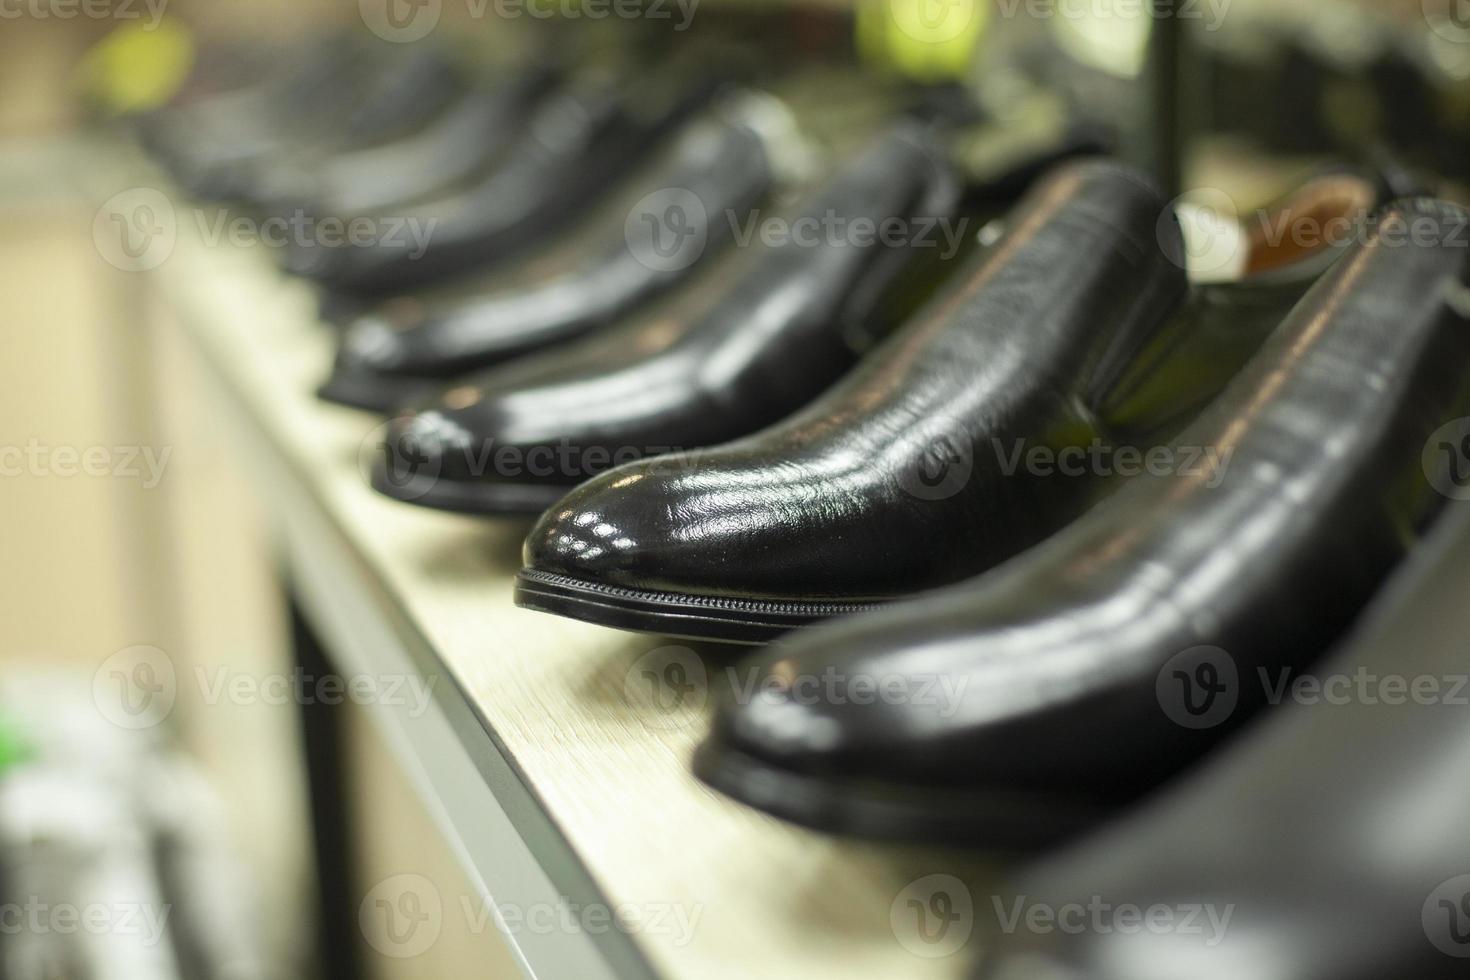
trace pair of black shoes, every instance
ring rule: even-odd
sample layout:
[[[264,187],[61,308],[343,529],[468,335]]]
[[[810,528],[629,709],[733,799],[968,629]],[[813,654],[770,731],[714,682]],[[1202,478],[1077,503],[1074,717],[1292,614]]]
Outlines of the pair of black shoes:
[[[1157,439],[1216,392],[1341,249],[1326,247],[1273,270],[1261,248],[1256,276],[1188,292],[1182,235],[1166,202],[1140,177],[1117,164],[1093,163],[1064,167],[1008,216],[1009,231],[970,263],[925,311],[807,409],[741,441],[621,467],[585,483],[556,504],[531,533],[518,589],[522,604],[613,625],[714,640],[762,642],[804,624],[972,578],[1045,538],[1076,518],[1112,488],[1107,472],[1129,467],[1124,440]],[[1303,195],[1325,200],[1350,217],[1372,205],[1376,192],[1359,178],[1333,176],[1312,183]],[[435,426],[482,438],[500,433],[474,416],[438,412]],[[606,548],[597,535],[621,542]]]
[[[1436,434],[1466,414],[1470,342],[1459,298],[1467,253],[1454,240],[1467,216],[1454,206],[1422,201],[1392,208],[1294,310],[1245,369],[1192,425],[1149,455],[1159,468],[1130,479],[1080,519],[995,571],[930,595],[795,637],[748,665],[758,696],[724,703],[695,767],[707,781],[750,803],[815,826],[863,833],[1037,844],[1081,829],[1173,776],[1272,701],[1273,691],[1326,650],[1368,602],[1442,504],[1448,477]],[[559,505],[531,535],[527,557],[544,564],[548,528],[568,527],[588,541],[597,531],[580,514],[615,520],[605,499],[576,509]],[[522,573],[521,601],[541,605],[538,574]],[[1038,494],[999,515],[1010,522],[1046,500]],[[964,550],[931,538],[915,551]],[[858,688],[894,691],[893,697],[855,697]],[[837,694],[812,684],[836,675]],[[660,500],[655,522],[677,513]],[[955,696],[933,697],[942,682]]]

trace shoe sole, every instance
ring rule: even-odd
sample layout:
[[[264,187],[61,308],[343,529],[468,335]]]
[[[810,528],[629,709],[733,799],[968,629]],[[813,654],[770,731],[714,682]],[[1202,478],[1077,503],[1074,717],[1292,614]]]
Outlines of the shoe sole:
[[[335,372],[316,390],[317,397],[329,402],[382,415],[389,415],[407,406],[428,399],[453,382],[429,379]]]
[[[739,802],[786,821],[823,832],[886,841],[983,847],[1004,852],[1030,852],[1064,843],[1119,814],[1123,806],[1006,790],[963,790],[816,776],[781,768],[713,741],[704,743],[693,757],[693,772],[706,785]]]
[[[757,645],[767,643],[789,632],[829,618],[879,608],[880,602],[785,602],[773,600],[749,600],[678,593],[637,590],[599,584],[533,569],[524,569],[517,575],[514,597],[517,606],[628,631],[654,633],[672,637],[726,643]]]
[[[434,477],[411,477],[405,480],[389,479],[386,465],[380,460],[373,468],[370,480],[373,490],[401,502],[432,509],[479,516],[510,516],[533,517],[540,515],[573,489],[573,485],[563,486],[536,484],[473,482]]]

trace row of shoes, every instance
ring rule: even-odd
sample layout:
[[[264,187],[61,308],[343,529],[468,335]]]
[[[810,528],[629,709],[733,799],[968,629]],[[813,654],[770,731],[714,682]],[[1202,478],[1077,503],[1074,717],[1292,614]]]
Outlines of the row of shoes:
[[[1227,905],[1234,917],[1225,937],[1143,929],[1003,930],[984,975],[1009,980],[1449,977],[1470,946],[1469,840],[1461,825],[1470,722],[1445,702],[1390,710],[1368,697],[1251,720],[1316,677],[1454,677],[1456,645],[1433,621],[1455,599],[1467,517],[1443,512],[1464,487],[1470,410],[1466,211],[1410,184],[1398,167],[1328,166],[1250,221],[1206,221],[1069,127],[1000,155],[984,172],[957,163],[956,145],[981,122],[953,93],[879,102],[887,121],[834,140],[785,100],[696,59],[651,82],[561,68],[460,88],[415,124],[375,122],[372,138],[334,127],[331,148],[275,129],[244,147],[221,135],[209,153],[158,154],[186,183],[270,209],[289,199],[314,214],[406,212],[438,222],[420,251],[376,242],[290,256],[286,267],[322,283],[342,334],[325,398],[394,415],[373,486],[407,503],[478,514],[535,516],[515,588],[520,606],[614,627],[723,643],[775,644],[740,664],[693,765],[704,782],[745,803],[815,828],[877,837],[1036,849],[1094,829],[1170,783],[1149,808],[1019,883],[1023,901],[1128,908]],[[448,152],[419,184],[398,165],[458,125],[481,130],[472,161]],[[150,146],[187,146],[187,106],[150,121]],[[281,82],[304,107],[323,79]],[[466,99],[486,114],[451,126]]]

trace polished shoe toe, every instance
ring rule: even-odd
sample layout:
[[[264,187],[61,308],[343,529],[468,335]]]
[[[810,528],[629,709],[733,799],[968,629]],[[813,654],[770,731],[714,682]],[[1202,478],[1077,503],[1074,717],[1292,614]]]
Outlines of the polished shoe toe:
[[[524,545],[524,562],[527,568],[568,577],[594,579],[613,588],[657,589],[664,583],[653,557],[665,548],[676,548],[679,532],[677,520],[668,508],[674,501],[667,490],[660,492],[660,480],[643,469],[635,469],[611,481],[599,480],[567,496],[538,522]],[[616,491],[639,483],[640,495],[628,497]],[[600,492],[605,484],[612,492]]]
[[[401,417],[388,421],[382,445],[382,452],[373,471],[372,486],[380,492],[406,502],[419,502],[428,495],[443,495],[448,487],[466,478],[467,461],[473,458],[472,436],[469,432],[441,413],[430,411]]]
[[[778,520],[754,520],[736,504],[741,497],[729,491],[747,474],[737,461],[703,463],[706,457],[677,454],[615,468],[581,486],[546,511],[527,539],[515,599],[521,606],[620,628],[738,643],[763,643],[816,620],[872,608],[872,602],[844,601],[790,591],[793,570],[800,575],[802,556],[787,547],[788,529]],[[756,555],[783,556],[785,561],[756,560]],[[731,574],[732,569],[746,569],[749,578]]]
[[[525,515],[540,514],[562,497],[568,487],[557,464],[553,446],[522,446],[500,436],[510,429],[494,401],[485,399],[483,390],[469,384],[442,392],[432,402],[389,422],[384,445],[386,450],[372,478],[374,488],[401,501],[465,513]]]
[[[430,396],[445,382],[402,372],[411,361],[412,350],[403,330],[382,315],[368,314],[356,318],[343,329],[331,375],[318,389],[318,395],[324,400],[385,414]]]

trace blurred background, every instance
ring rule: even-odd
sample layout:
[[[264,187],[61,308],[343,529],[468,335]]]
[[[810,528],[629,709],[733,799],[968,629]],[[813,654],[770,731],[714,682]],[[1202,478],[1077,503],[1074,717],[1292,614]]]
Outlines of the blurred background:
[[[757,74],[795,63],[812,72],[812,96],[876,100],[920,86],[964,88],[1020,140],[1082,122],[1179,191],[1208,185],[1247,205],[1267,201],[1318,160],[1388,158],[1433,178],[1454,198],[1470,164],[1470,2],[1452,0],[1177,0],[1173,18],[1147,17],[1142,0],[716,0],[665,5],[669,17],[583,18],[579,3],[545,4],[552,17],[466,0],[150,0],[0,0],[0,538],[8,558],[0,567],[0,870],[10,915],[42,916],[53,928],[5,931],[0,977],[320,977],[324,943],[356,943],[363,971],[376,977],[518,976],[492,929],[475,930],[454,916],[430,953],[406,959],[383,954],[364,933],[324,937],[318,927],[320,848],[314,847],[306,788],[310,723],[290,696],[218,694],[233,678],[291,677],[291,613],[284,602],[258,494],[221,429],[207,381],[195,374],[143,280],[106,260],[94,243],[95,189],[125,116],[170,100],[210,52],[267,50],[331,32],[353,32],[391,44],[439,45],[466,64],[501,61],[542,45],[632,49],[652,65],[697,39],[745,54]],[[371,820],[352,828],[357,880],[371,882],[407,868],[434,878],[444,895],[473,894],[382,748],[350,703],[341,705],[346,793]],[[138,928],[64,928],[55,915],[65,906],[136,921]],[[158,695],[144,705],[127,697],[139,686]],[[178,910],[150,924],[148,910]],[[248,70],[274,71],[268,57]]]

